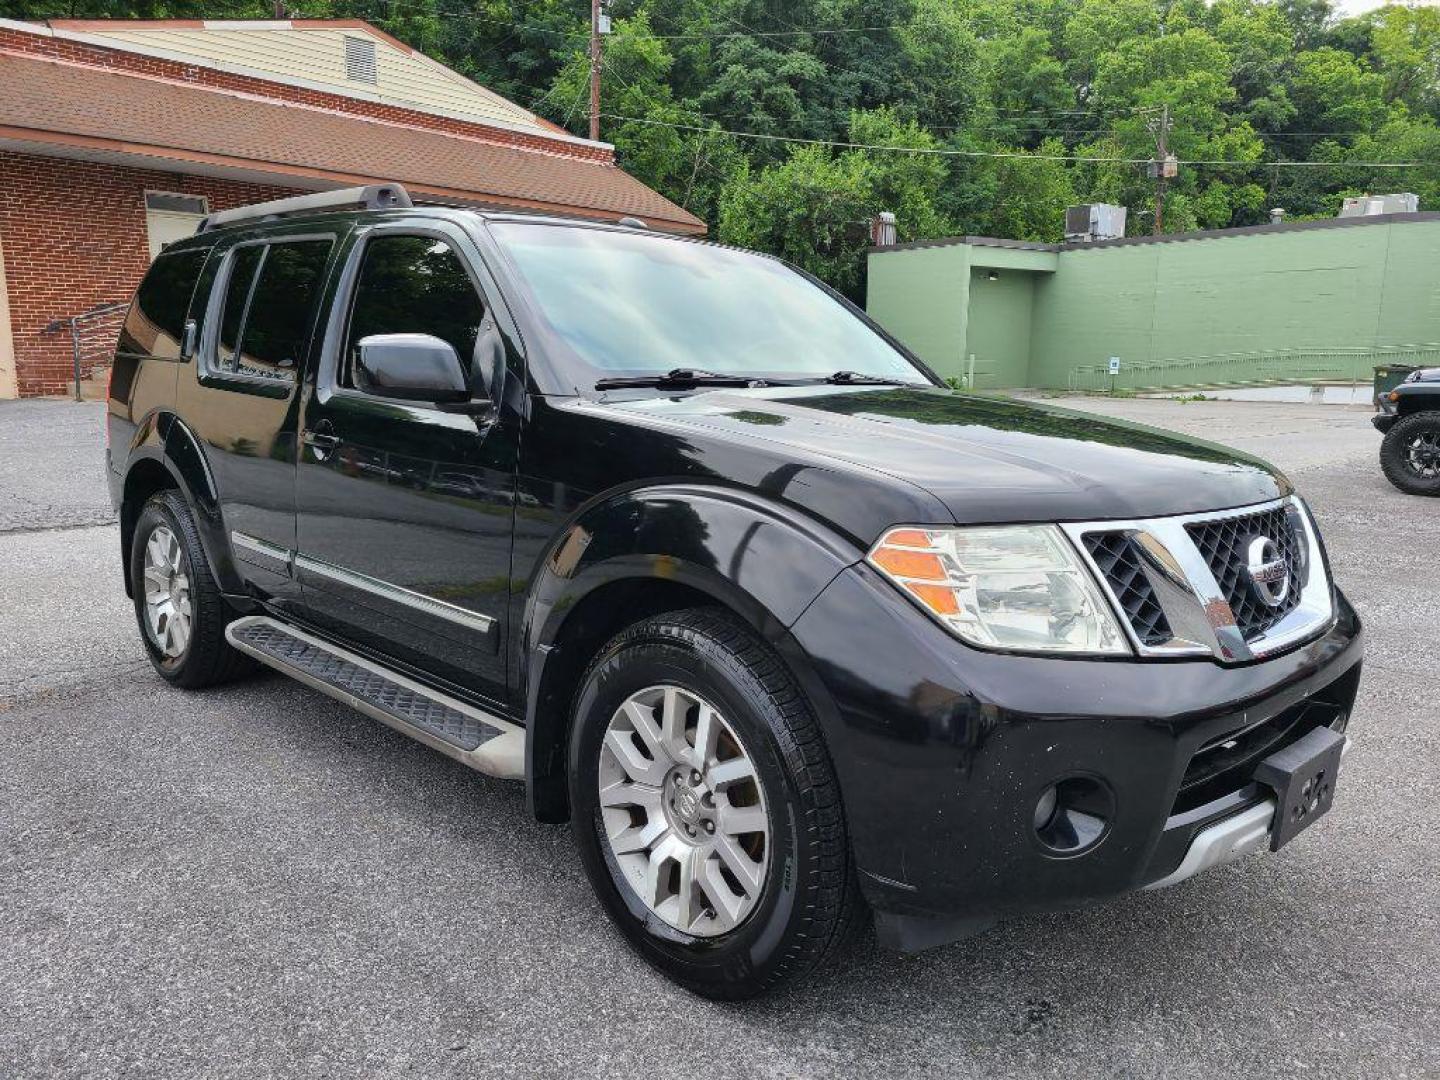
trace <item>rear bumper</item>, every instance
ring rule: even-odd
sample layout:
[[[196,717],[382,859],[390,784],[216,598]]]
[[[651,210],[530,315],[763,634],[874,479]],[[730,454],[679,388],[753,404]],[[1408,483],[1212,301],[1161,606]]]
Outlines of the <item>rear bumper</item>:
[[[1325,634],[1278,657],[1229,668],[1208,660],[1145,662],[1007,656],[966,648],[925,618],[863,564],[843,572],[790,629],[828,695],[820,711],[841,783],[848,823],[867,900],[888,919],[919,917],[980,923],[1010,914],[1070,907],[1177,878],[1189,854],[1209,831],[1241,815],[1261,816],[1269,792],[1252,782],[1245,738],[1227,751],[1232,734],[1325,725],[1344,730],[1358,685],[1362,647],[1358,617],[1337,592],[1336,621]],[[1037,804],[1051,784],[1073,778],[1111,796],[1099,841],[1073,854],[1048,848],[1036,829]]]

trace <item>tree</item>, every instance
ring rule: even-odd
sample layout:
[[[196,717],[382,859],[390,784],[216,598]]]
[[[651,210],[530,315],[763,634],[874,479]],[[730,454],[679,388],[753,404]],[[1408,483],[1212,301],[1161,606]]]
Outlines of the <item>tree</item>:
[[[872,211],[871,190],[859,157],[837,157],[821,146],[795,147],[784,162],[753,173],[744,165],[721,193],[717,237],[724,242],[771,252],[793,262],[841,290],[854,294],[859,288],[861,256],[867,243],[866,218]]]
[[[853,294],[859,290],[868,220],[881,209],[894,211],[904,240],[962,232],[1048,240],[1059,238],[1066,204],[1104,200],[1129,206],[1132,232],[1149,231],[1155,187],[1144,166],[1156,152],[1154,126],[1164,107],[1172,118],[1168,141],[1181,166],[1167,196],[1166,230],[1262,223],[1270,206],[1284,206],[1293,218],[1333,214],[1348,193],[1413,189],[1426,209],[1440,208],[1440,8],[1394,4],[1358,17],[1340,18],[1329,0],[786,0],[610,0],[616,27],[604,44],[602,137],[614,143],[620,165],[708,222],[720,237],[788,256]],[[310,0],[307,17],[361,17],[576,134],[584,133],[588,99],[588,4],[574,0]],[[0,16],[253,18],[269,16],[269,0],[0,0]],[[1416,162],[1406,169],[1374,168],[1373,162]]]
[[[1414,111],[1440,117],[1440,9],[1432,7],[1410,7],[1390,6],[1375,13],[1371,44],[1377,70],[1384,79],[1385,100],[1402,102]]]
[[[1058,156],[1064,153],[1064,144],[1056,137],[1042,142],[1033,154],[1007,159],[994,159],[989,167],[994,176],[994,200],[981,231],[986,234],[1023,240],[1054,242],[1063,238],[1065,208],[1079,201],[1073,183],[1072,172]]]

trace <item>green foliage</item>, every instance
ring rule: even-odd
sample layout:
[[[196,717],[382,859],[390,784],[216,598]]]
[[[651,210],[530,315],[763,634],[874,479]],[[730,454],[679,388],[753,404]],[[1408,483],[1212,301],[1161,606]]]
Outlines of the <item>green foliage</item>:
[[[870,185],[861,156],[834,156],[823,147],[806,145],[795,148],[784,162],[753,172],[745,166],[721,194],[717,232],[720,241],[776,253],[843,290],[851,291],[857,288],[861,255],[867,240],[864,222],[869,206]]]
[[[1144,164],[1156,154],[1155,123],[1162,106],[1172,117],[1168,146],[1183,162],[1166,195],[1165,231],[1259,224],[1273,205],[1286,208],[1292,220],[1333,214],[1346,194],[1414,190],[1426,209],[1440,208],[1440,7],[1391,5],[1355,18],[1341,18],[1329,0],[730,0],[610,0],[616,27],[604,42],[602,138],[614,142],[621,165],[709,223],[720,238],[784,255],[855,296],[861,290],[868,221],[881,209],[895,212],[902,241],[966,232],[1044,241],[1059,239],[1065,205],[1086,200],[1128,205],[1133,233],[1153,229],[1155,185]],[[587,0],[308,0],[306,17],[361,17],[579,135],[586,131],[589,69]],[[267,18],[271,0],[0,0],[0,17]],[[1412,169],[1378,169],[1364,162],[1417,162]],[[1274,162],[1315,162],[1322,167],[1292,168]]]

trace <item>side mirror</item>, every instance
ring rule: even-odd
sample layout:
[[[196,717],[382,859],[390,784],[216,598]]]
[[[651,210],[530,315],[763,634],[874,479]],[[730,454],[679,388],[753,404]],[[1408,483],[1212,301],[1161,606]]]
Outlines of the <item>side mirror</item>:
[[[357,381],[365,392],[397,399],[441,403],[470,401],[471,393],[463,367],[453,347],[445,341],[431,335],[414,333],[372,335],[361,339],[357,346]]]

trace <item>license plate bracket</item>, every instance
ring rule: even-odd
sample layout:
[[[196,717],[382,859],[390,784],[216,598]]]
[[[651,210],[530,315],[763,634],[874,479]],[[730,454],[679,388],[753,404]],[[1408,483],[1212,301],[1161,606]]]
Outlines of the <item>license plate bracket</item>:
[[[1255,779],[1276,791],[1277,809],[1271,831],[1271,851],[1278,850],[1325,813],[1331,807],[1342,754],[1346,740],[1345,736],[1327,727],[1321,727],[1313,730],[1295,742],[1262,760],[1256,768]]]

